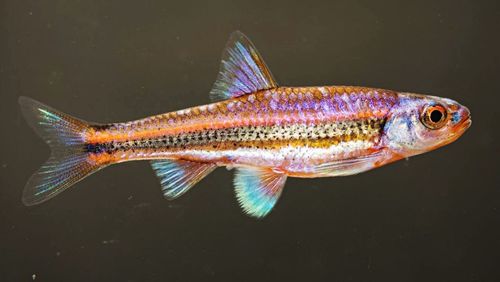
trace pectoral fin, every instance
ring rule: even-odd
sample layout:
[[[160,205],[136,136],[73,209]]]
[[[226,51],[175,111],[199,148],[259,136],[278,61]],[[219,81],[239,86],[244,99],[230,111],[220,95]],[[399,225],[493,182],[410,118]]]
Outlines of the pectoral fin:
[[[247,214],[254,217],[261,218],[267,215],[272,209],[280,196],[287,178],[286,174],[279,174],[269,169],[263,168],[240,167],[236,169],[234,181],[236,196],[240,205]]]
[[[377,161],[379,161],[385,157],[385,154],[381,151],[366,156],[355,158],[336,161],[331,162],[322,164],[316,167],[313,171],[319,176],[339,176],[350,175],[358,173],[374,168]]]

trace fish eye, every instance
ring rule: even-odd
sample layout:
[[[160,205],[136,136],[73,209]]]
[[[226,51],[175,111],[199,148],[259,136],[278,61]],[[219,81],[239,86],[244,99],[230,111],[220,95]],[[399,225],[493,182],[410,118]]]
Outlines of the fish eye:
[[[441,128],[445,125],[447,116],[447,112],[445,108],[441,105],[432,105],[427,107],[423,110],[421,118],[421,122],[427,127],[431,129],[437,129]]]

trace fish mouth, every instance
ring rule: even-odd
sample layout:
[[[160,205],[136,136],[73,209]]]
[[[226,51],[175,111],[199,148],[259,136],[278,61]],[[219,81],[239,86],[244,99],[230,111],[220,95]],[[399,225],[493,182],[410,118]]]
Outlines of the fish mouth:
[[[462,133],[470,127],[472,123],[470,110],[464,106],[461,106],[457,112],[455,113],[462,117],[458,123],[454,126],[455,130],[456,133],[460,134]]]
[[[466,117],[468,118],[463,119],[459,124],[455,125],[450,134],[445,138],[442,141],[438,146],[434,147],[434,149],[451,143],[455,141],[463,135],[467,129],[471,126],[472,122],[471,117]]]
[[[455,126],[452,134],[449,139],[449,142],[452,142],[459,138],[472,124],[472,121],[470,116],[467,116],[460,122],[456,125]]]
[[[472,124],[471,114],[468,108],[464,106],[460,106],[454,114],[461,118],[452,126],[452,128],[450,134],[444,143],[445,145],[455,141],[456,140],[464,134],[465,132]]]
[[[468,129],[472,124],[472,122],[471,117],[468,117],[458,125],[459,129],[459,130],[463,130],[464,131]]]

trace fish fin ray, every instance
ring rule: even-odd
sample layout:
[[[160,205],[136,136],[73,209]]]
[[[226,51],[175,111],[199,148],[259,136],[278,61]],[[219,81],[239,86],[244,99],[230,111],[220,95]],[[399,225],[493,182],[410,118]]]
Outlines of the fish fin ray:
[[[201,163],[184,160],[157,160],[151,161],[151,165],[160,181],[164,196],[168,199],[174,199],[179,197],[214,170],[218,165],[211,163]]]
[[[341,176],[354,174],[362,172],[372,168],[374,163],[384,157],[385,155],[382,150],[362,157],[349,159],[330,162],[319,165],[314,168],[314,172],[319,175],[326,176]]]
[[[210,93],[210,96],[213,101],[223,100],[240,96],[262,90],[275,88],[278,86],[269,69],[253,44],[244,34],[239,31],[234,31],[227,43],[223,53],[218,76]]]
[[[236,170],[234,181],[236,196],[238,201],[244,212],[251,216],[258,218],[261,218],[267,215],[275,205],[281,194],[287,177],[286,174],[279,174],[270,169],[247,167],[238,167]]]
[[[42,139],[48,144],[51,149],[51,154],[49,158],[30,178],[25,186],[23,193],[22,200],[25,205],[29,206],[41,203],[50,199],[84,178],[103,167],[95,164],[87,158],[87,153],[84,149],[84,140],[83,133],[90,125],[84,121],[63,113],[30,98],[24,97],[19,97],[19,103],[23,114],[27,122]]]

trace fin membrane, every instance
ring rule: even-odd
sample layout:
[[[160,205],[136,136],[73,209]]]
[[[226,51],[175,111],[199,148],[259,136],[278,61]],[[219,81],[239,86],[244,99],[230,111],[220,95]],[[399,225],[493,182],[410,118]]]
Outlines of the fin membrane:
[[[246,214],[259,218],[266,216],[272,209],[280,196],[287,178],[286,174],[279,174],[269,169],[260,168],[241,167],[243,168],[237,168],[234,180],[236,195],[237,199]]]
[[[34,205],[48,200],[102,167],[94,164],[88,160],[84,145],[83,132],[89,127],[88,123],[60,112],[32,99],[25,97],[20,97],[19,102],[23,114],[28,123],[35,131],[51,148],[51,154],[48,160],[42,165],[38,171],[34,173],[28,181],[23,192],[22,202],[26,205]]]
[[[372,154],[365,156],[357,158],[342,160],[326,163],[320,165],[315,168],[315,173],[319,175],[326,176],[339,176],[350,175],[362,172],[374,167],[375,162],[386,156],[381,152],[377,152]]]
[[[270,71],[254,46],[248,38],[241,32],[235,30],[232,34],[224,50],[221,63],[218,77],[209,95],[214,101],[227,99],[236,97],[261,90],[276,88],[277,84]]]
[[[156,174],[160,179],[161,184],[164,195],[167,199],[174,199],[180,196],[186,192],[198,182],[214,170],[217,166],[212,163],[201,163],[182,160],[163,160],[159,161],[151,161],[152,168],[155,170]]]

